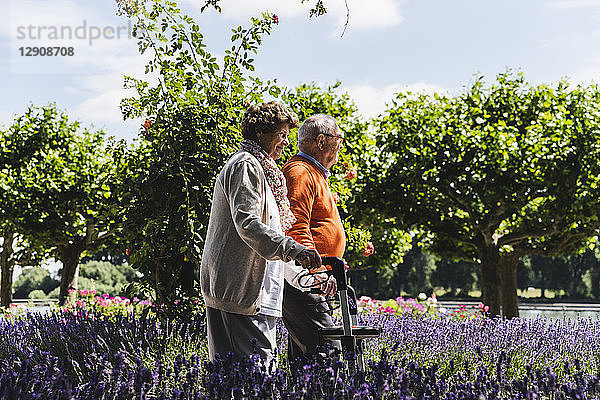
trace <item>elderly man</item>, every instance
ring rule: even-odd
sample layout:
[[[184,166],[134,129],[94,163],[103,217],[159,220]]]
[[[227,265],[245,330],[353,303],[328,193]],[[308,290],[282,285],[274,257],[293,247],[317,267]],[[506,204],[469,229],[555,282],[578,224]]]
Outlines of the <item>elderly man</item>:
[[[286,233],[299,243],[311,249],[316,249],[321,256],[333,256],[342,257],[345,249],[345,234],[335,201],[328,185],[329,170],[338,160],[338,156],[344,137],[333,117],[323,114],[316,114],[305,120],[298,132],[298,154],[291,157],[282,169],[286,179],[291,210],[297,219]],[[286,282],[282,310],[283,320],[289,333],[288,344],[288,357],[290,361],[314,354],[319,343],[318,328],[332,326],[332,320],[329,314],[323,312],[325,308],[322,296],[300,291]],[[335,293],[336,288],[331,287],[335,281],[331,282],[324,288],[327,294]],[[339,349],[339,343],[330,343]]]

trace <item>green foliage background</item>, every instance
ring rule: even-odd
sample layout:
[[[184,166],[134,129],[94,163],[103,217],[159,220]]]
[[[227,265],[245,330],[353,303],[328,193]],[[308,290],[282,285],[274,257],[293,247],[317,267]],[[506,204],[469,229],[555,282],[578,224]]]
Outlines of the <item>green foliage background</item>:
[[[271,34],[279,20],[267,13],[231,30],[230,47],[224,49],[222,61],[209,51],[199,25],[169,0],[119,2],[119,13],[132,19],[140,53],[148,57],[145,79],[125,77],[125,86],[134,93],[120,103],[123,117],[144,119],[135,145],[114,141],[108,149],[103,134],[83,129],[54,106],[31,107],[8,128],[1,131],[0,196],[0,229],[13,234],[30,250],[24,262],[34,265],[50,253],[63,261],[62,293],[76,282],[79,258],[101,250],[130,255],[128,260],[143,279],[113,278],[106,265],[94,267],[95,279],[106,283],[107,292],[127,280],[130,292],[153,289],[156,302],[186,301],[194,305],[199,295],[195,279],[200,264],[214,181],[220,168],[239,145],[242,114],[249,105],[276,98],[288,105],[303,119],[317,112],[335,116],[346,138],[341,160],[357,170],[357,178],[347,179],[345,164],[334,165],[331,187],[340,196],[339,207],[349,238],[346,257],[352,268],[351,279],[357,289],[376,297],[394,297],[402,292],[415,294],[441,287],[463,294],[479,285],[494,314],[500,310],[500,300],[514,299],[517,286],[533,282],[549,289],[566,276],[558,272],[567,265],[573,279],[591,284],[571,286],[565,294],[597,297],[596,253],[585,252],[598,231],[600,203],[600,92],[597,87],[571,87],[567,82],[533,86],[513,70],[498,75],[491,84],[478,75],[464,92],[456,95],[398,93],[386,112],[372,120],[364,119],[339,82],[326,86],[309,83],[292,88],[281,87],[276,80],[254,77],[254,59],[265,37]],[[19,284],[19,289],[36,282],[48,289],[47,275],[30,269]],[[368,258],[361,253],[367,243],[372,241],[376,252]],[[312,4],[316,16],[325,11],[323,1]],[[219,7],[218,0],[205,2],[205,7]],[[281,163],[297,150],[291,145]],[[90,283],[82,273],[81,285]]]
[[[126,264],[117,265],[104,261],[89,261],[80,265],[80,269],[79,290],[95,290],[99,295],[103,294],[107,294],[111,296],[124,296],[128,285],[139,280],[135,270]],[[32,267],[23,270],[13,285],[14,297],[18,299],[35,298],[41,299],[45,298],[58,299],[58,288],[60,284],[60,280],[51,276],[50,272],[46,269],[38,267]]]

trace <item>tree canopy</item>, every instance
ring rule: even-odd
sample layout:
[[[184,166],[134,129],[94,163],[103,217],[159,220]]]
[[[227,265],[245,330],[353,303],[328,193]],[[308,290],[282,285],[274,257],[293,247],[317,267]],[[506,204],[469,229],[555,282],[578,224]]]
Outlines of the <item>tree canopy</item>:
[[[63,263],[60,298],[64,302],[69,289],[77,289],[77,272],[79,259],[83,252],[95,250],[116,232],[117,224],[113,218],[115,209],[111,193],[111,188],[114,171],[112,161],[107,153],[102,133],[80,128],[79,122],[71,122],[65,113],[58,111],[54,105],[40,107],[30,106],[25,114],[17,118],[5,133],[4,140],[12,160],[20,160],[4,170],[1,181],[7,189],[5,196],[11,195],[9,206],[11,210],[9,218],[15,232],[24,235],[34,248],[46,249],[49,253]]]
[[[493,314],[499,314],[501,302],[506,316],[516,315],[516,263],[524,254],[555,255],[579,251],[584,248],[599,226],[600,178],[600,93],[596,86],[572,88],[564,81],[555,86],[544,85],[532,86],[526,83],[523,76],[509,71],[498,76],[494,84],[486,86],[481,76],[459,96],[399,94],[379,122],[377,141],[380,150],[380,171],[367,186],[370,208],[394,220],[401,227],[422,230],[428,249],[443,257],[481,262],[481,282],[484,302],[489,303]]]

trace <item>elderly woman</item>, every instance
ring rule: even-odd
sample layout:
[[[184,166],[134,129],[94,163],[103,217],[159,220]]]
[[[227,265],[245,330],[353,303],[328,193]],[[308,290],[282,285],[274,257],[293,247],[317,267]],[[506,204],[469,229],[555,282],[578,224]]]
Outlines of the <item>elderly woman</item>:
[[[230,352],[237,356],[249,355],[256,352],[269,364],[273,359],[275,348],[275,328],[276,318],[281,316],[284,276],[284,262],[297,261],[305,268],[315,268],[320,266],[321,260],[317,252],[298,243],[283,233],[296,220],[290,210],[285,178],[275,162],[288,144],[289,129],[299,126],[298,118],[295,113],[276,101],[249,107],[243,118],[242,125],[243,140],[239,150],[232,156],[220,172],[215,184],[207,235],[201,266],[201,287],[206,305],[209,356],[212,361],[217,353],[225,354]]]

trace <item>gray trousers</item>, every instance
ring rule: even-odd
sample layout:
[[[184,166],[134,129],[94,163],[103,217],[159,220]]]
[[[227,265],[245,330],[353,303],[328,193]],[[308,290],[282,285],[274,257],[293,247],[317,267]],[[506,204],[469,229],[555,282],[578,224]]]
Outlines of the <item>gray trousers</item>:
[[[327,343],[341,351],[341,345],[339,341],[324,341],[320,340],[318,333],[319,328],[333,326],[333,322],[331,317],[327,312],[328,306],[322,302],[325,297],[300,291],[286,282],[284,288],[283,309],[282,307],[283,321],[288,331],[288,361],[299,359],[304,362],[308,361],[308,358],[316,352],[318,346]]]
[[[209,359],[213,361],[218,353],[225,355],[230,352],[237,357],[247,356],[255,353],[259,354],[267,366],[275,367],[276,365],[271,366],[272,362],[277,362],[276,355],[276,317],[259,314],[250,316],[225,312],[206,306]]]

